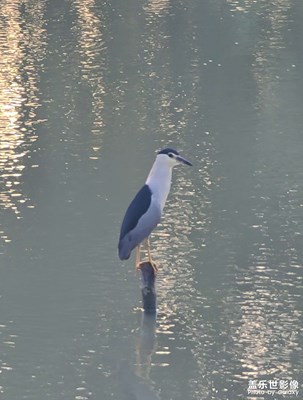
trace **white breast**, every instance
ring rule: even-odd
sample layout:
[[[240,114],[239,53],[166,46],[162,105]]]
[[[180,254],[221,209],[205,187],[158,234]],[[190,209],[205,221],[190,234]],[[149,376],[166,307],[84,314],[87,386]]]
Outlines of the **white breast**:
[[[146,183],[151,189],[154,200],[157,201],[160,206],[162,212],[166,202],[166,200],[170,190],[172,173],[172,168],[162,157],[158,156],[155,161],[146,181]]]

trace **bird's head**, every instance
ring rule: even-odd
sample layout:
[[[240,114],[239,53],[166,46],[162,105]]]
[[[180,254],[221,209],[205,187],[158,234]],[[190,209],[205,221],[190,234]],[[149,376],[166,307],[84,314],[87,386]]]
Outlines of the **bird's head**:
[[[161,150],[157,153],[157,157],[162,157],[160,158],[170,166],[173,167],[179,164],[183,164],[191,166],[193,165],[187,160],[181,156],[180,155],[177,151],[171,148],[166,148]]]

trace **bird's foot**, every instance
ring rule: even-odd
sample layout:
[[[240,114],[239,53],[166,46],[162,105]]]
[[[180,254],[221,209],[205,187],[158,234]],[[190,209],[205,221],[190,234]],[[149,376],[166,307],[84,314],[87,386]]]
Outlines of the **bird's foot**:
[[[155,262],[153,261],[151,262],[150,263],[150,264],[154,270],[155,276],[158,272],[158,268]]]
[[[144,265],[148,264],[153,268],[155,275],[157,274],[158,270],[158,268],[155,262],[154,261],[150,261],[146,260],[148,261],[142,261],[136,264],[136,271],[139,271]]]
[[[142,261],[137,263],[136,264],[136,271],[138,272],[144,264],[146,262]]]

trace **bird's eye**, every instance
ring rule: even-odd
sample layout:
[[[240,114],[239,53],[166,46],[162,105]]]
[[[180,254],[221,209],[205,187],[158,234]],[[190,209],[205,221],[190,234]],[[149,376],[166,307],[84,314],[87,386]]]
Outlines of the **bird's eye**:
[[[174,157],[173,153],[168,153],[168,155],[171,159],[172,158]]]

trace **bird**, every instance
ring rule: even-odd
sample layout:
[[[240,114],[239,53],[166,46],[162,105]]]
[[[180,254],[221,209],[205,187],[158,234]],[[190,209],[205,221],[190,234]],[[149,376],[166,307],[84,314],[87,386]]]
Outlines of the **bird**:
[[[121,225],[118,247],[118,253],[120,260],[128,260],[132,252],[136,247],[136,269],[139,270],[142,264],[141,259],[141,244],[145,241],[148,261],[156,274],[158,269],[151,256],[150,242],[149,237],[154,229],[159,224],[168,195],[170,191],[173,166],[180,164],[191,166],[193,164],[181,156],[178,151],[171,148],[165,148],[157,152],[156,158],[145,182],[132,201],[127,209]]]

